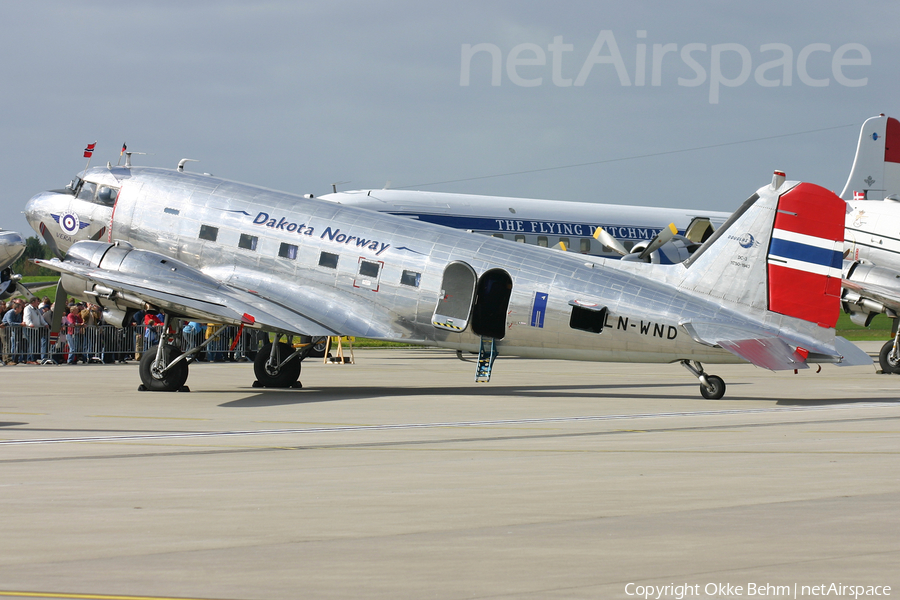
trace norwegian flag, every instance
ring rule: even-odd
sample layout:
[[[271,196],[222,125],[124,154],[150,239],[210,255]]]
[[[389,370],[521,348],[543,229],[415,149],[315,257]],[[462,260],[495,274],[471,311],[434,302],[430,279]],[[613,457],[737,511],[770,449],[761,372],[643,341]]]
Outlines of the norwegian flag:
[[[860,192],[854,191],[853,194],[853,199],[854,201],[865,200],[866,198],[866,193],[864,192]]]
[[[87,145],[84,151],[84,157],[87,158],[91,158],[97,142],[95,140],[95,142]]]

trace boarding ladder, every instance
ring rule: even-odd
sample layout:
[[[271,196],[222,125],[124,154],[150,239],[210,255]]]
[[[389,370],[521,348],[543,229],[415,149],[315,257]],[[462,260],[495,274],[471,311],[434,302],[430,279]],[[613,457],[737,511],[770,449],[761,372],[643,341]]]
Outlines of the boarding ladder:
[[[477,365],[475,382],[478,383],[490,381],[492,367],[498,353],[495,344],[494,338],[481,337],[481,342],[479,356]]]

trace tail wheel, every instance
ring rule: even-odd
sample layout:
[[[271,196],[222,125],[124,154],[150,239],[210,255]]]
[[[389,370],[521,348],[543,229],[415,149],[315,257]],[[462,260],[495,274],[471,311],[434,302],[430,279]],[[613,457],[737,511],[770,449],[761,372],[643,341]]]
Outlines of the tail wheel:
[[[720,399],[724,396],[726,387],[724,381],[720,377],[713,375],[707,375],[706,378],[712,389],[711,390],[701,383],[700,388],[700,392],[703,398],[708,399]]]
[[[301,362],[298,357],[293,358],[279,369],[272,369],[268,364],[272,349],[272,344],[267,342],[257,353],[254,363],[254,372],[261,387],[284,388],[290,387],[296,383],[299,378],[301,370]],[[295,348],[285,342],[278,342],[278,352],[281,360],[292,354]]]
[[[900,374],[900,358],[893,356],[893,349],[894,341],[893,339],[886,342],[883,346],[879,354],[879,361],[883,372],[895,374]]]
[[[144,353],[140,360],[139,371],[144,389],[151,391],[177,391],[183,387],[188,377],[188,365],[186,361],[181,361],[163,373],[162,369],[183,353],[176,347],[168,344],[163,346],[162,353],[162,364],[156,364],[157,351],[158,345],[154,345]]]

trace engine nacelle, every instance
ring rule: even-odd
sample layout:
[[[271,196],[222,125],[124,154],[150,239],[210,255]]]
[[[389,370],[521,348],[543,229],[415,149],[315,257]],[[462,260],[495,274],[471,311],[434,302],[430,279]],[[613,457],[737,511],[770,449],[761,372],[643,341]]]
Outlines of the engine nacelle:
[[[688,259],[695,250],[699,248],[699,244],[694,243],[682,236],[678,236],[667,242],[650,254],[649,258],[644,261],[655,264],[676,264]],[[639,255],[648,247],[652,240],[646,240],[637,243],[633,246],[630,253],[622,257],[622,260],[640,262]]]
[[[218,282],[194,268],[182,262],[155,252],[135,249],[128,243],[109,243],[93,241],[81,241],[72,245],[63,261],[78,263],[102,270],[120,273],[153,280],[156,286],[163,285],[162,289],[178,290],[187,282],[204,285],[210,289],[218,288]],[[126,323],[136,309],[143,309],[145,302],[139,297],[128,292],[114,290],[101,284],[90,282],[69,274],[62,274],[61,281],[66,292],[77,297],[92,298],[104,311],[111,323]]]
[[[844,261],[843,277],[845,281],[876,286],[897,291],[898,296],[900,296],[900,272],[883,267],[851,261]],[[897,318],[896,313],[877,300],[866,297],[855,291],[848,289],[843,289],[841,302],[844,312],[850,315],[851,321],[860,326],[868,326],[877,314],[885,313],[891,318]]]

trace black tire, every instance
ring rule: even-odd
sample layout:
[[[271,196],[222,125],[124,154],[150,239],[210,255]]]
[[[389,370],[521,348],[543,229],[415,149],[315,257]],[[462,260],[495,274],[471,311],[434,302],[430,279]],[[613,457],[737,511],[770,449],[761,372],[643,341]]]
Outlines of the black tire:
[[[706,375],[707,380],[712,387],[712,391],[702,384],[700,386],[701,396],[706,399],[720,399],[724,396],[726,388],[725,383],[720,377],[713,375]]]
[[[139,372],[144,388],[150,391],[179,391],[184,385],[188,376],[188,365],[186,361],[182,361],[175,365],[161,376],[153,374],[152,365],[156,358],[158,344],[143,352],[139,366]],[[183,353],[176,347],[166,344],[163,348],[163,358],[166,365]]]
[[[323,358],[325,355],[325,351],[327,344],[327,339],[322,338],[322,341],[315,344],[307,356],[310,358]],[[301,343],[307,344],[312,342],[314,338],[310,336],[300,336]]]
[[[298,380],[301,372],[301,361],[296,357],[287,363],[276,373],[270,373],[266,367],[272,348],[272,343],[266,343],[257,353],[254,363],[254,372],[260,385],[264,387],[279,388],[285,388],[293,386]],[[287,343],[279,342],[279,352],[282,360],[294,352],[294,348]]]
[[[897,360],[890,357],[893,346],[894,340],[889,340],[883,345],[879,354],[879,362],[883,372],[893,374],[900,374],[900,361]]]

